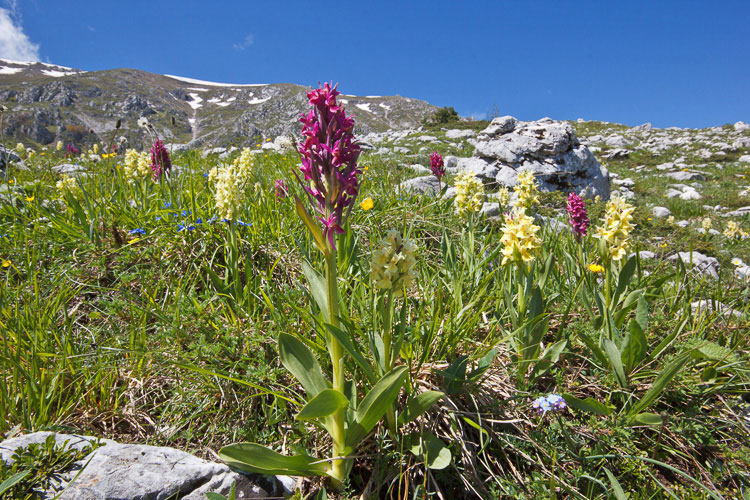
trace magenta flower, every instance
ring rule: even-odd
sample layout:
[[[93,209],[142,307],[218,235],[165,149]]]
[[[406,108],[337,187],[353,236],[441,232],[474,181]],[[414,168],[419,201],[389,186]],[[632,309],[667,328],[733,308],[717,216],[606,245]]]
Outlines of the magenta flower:
[[[430,165],[432,173],[440,180],[445,174],[444,163],[442,156],[436,152],[432,152],[430,159]]]
[[[587,234],[587,229],[589,225],[589,221],[584,201],[575,192],[571,192],[568,197],[567,202],[567,210],[573,231],[577,239]]]
[[[168,153],[161,140],[157,139],[151,149],[151,167],[154,177],[154,181],[158,182],[162,174],[170,170],[171,170],[171,161]]]
[[[304,180],[297,177],[324,226],[324,234],[334,250],[333,233],[341,234],[358,194],[358,175],[362,174],[357,165],[360,149],[353,136],[354,120],[346,114],[344,109],[336,104],[336,97],[340,94],[335,87],[326,82],[322,87],[306,93],[313,109],[301,116],[303,141],[299,142],[298,149],[301,159],[300,170],[304,176]]]
[[[66,150],[66,158],[75,154],[79,154],[80,150],[71,144],[68,144]]]
[[[288,194],[288,190],[283,179],[277,179],[274,184],[275,191],[276,197],[280,200],[285,198]]]

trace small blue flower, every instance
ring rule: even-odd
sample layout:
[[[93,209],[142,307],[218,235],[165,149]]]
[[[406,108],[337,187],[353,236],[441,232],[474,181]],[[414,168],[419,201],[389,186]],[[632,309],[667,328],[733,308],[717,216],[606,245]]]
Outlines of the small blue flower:
[[[238,226],[243,227],[251,227],[252,225],[252,223],[246,223],[240,220],[237,220],[236,223]]]
[[[180,216],[176,213],[173,213],[172,216],[176,218],[176,217]]]
[[[187,227],[183,224],[178,224],[178,232],[181,232],[185,230],[186,228]]]
[[[195,222],[197,223],[195,224],[202,224],[203,222],[202,218],[199,217]]]
[[[204,178],[208,178],[209,176],[209,174],[208,173],[204,173],[203,176]]]
[[[187,216],[189,212],[185,210],[184,209],[181,213],[182,216],[185,217]]]
[[[532,402],[532,407],[536,409],[539,414],[544,414],[551,409],[551,407],[545,396],[541,396]]]
[[[567,407],[567,405],[563,397],[559,395],[555,394],[551,394],[547,396],[547,400],[550,405],[554,411],[561,411]]]
[[[541,415],[543,415],[550,411],[563,411],[567,406],[565,399],[556,394],[550,394],[546,396],[540,396],[532,403],[532,407]]]
[[[172,204],[171,202],[164,202],[163,204],[163,208],[167,209],[171,208]]]
[[[191,225],[190,225],[187,227],[188,231],[192,231],[195,230],[195,226]]]
[[[163,218],[160,216],[156,216],[155,219],[155,221],[159,221]]]
[[[129,231],[129,234],[134,235],[145,235],[146,233],[144,229],[142,228],[137,228]]]
[[[213,217],[211,218],[207,221],[210,225],[211,224],[215,223],[218,219],[217,217]]]

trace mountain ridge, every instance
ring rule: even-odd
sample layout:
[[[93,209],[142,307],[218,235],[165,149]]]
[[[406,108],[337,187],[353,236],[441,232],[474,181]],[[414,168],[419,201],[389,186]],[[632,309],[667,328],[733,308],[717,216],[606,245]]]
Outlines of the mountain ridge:
[[[310,108],[305,94],[310,88],[291,83],[257,84],[239,84],[212,82],[174,75],[162,75],[132,68],[87,71],[47,63],[14,61],[0,58],[0,101],[7,107],[0,131],[5,142],[20,142],[47,145],[60,141],[84,146],[96,143],[108,143],[112,134],[124,137],[130,146],[145,147],[145,139],[137,124],[138,118],[147,117],[165,142],[186,143],[193,147],[216,146],[248,146],[260,139],[285,135],[296,135],[301,127],[298,122],[300,114]],[[439,108],[424,101],[400,96],[358,96],[341,94],[339,101],[356,120],[358,133],[381,132],[387,130],[413,128]],[[118,120],[122,127],[116,130]]]

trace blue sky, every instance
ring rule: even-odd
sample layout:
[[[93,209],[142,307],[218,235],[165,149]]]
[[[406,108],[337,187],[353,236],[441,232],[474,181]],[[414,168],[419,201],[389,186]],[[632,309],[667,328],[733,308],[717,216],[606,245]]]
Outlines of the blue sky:
[[[266,1],[219,1],[1,0],[0,57],[6,57],[11,43],[23,43],[43,61],[91,71],[125,67],[229,83],[294,83],[311,86],[323,81],[339,82],[341,92],[362,95],[399,95],[423,99],[439,106],[452,106],[462,115],[508,114],[527,120],[549,116],[555,119],[594,119],[636,125],[650,120],[655,126],[705,127],[750,120],[750,29],[750,1],[500,1],[380,0],[356,2]],[[3,22],[10,22],[19,36],[9,40]]]

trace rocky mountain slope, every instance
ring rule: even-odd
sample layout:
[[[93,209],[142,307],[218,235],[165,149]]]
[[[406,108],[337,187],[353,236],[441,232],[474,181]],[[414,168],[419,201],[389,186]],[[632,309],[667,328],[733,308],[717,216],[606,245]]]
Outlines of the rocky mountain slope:
[[[187,143],[193,146],[247,146],[262,138],[298,133],[299,127],[297,119],[308,107],[304,86],[290,84],[225,84],[151,73],[133,69],[119,69],[91,72],[42,63],[18,62],[0,59],[0,102],[7,108],[2,121],[3,140],[8,143],[20,142],[47,145],[60,140],[80,145],[109,142],[117,121],[121,120],[122,125],[116,136],[126,136],[130,145],[141,146],[143,135],[138,129],[137,120],[146,116],[166,142]],[[416,127],[423,118],[432,115],[437,108],[423,101],[399,96],[364,96],[342,95],[339,100],[355,118],[359,133]]]

